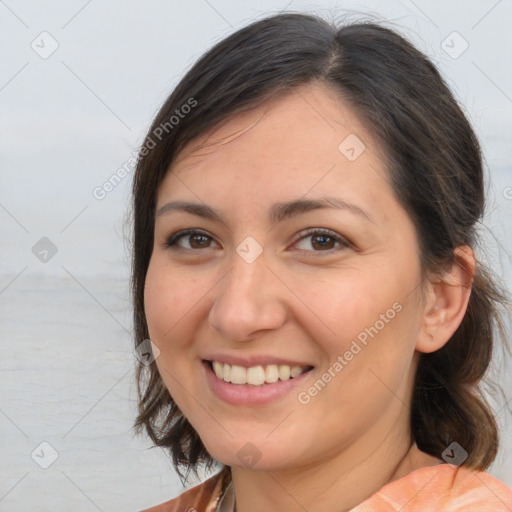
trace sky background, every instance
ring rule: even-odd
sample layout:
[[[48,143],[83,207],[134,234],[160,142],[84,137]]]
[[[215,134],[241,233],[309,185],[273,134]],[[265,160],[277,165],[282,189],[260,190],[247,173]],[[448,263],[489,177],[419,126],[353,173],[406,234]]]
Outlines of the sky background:
[[[92,193],[135,154],[158,107],[197,58],[214,43],[253,20],[282,10],[314,12],[329,17],[348,14],[387,22],[411,39],[439,68],[465,110],[482,143],[488,172],[488,210],[481,229],[489,263],[505,285],[511,290],[512,216],[512,1],[414,1],[339,2],[192,0],[157,1],[75,0],[62,1],[0,0],[0,333],[2,337],[0,359],[0,446],[2,451],[0,493],[0,510],[70,510],[136,510],[168,499],[182,490],[164,455],[146,440],[132,439],[130,429],[135,413],[128,282],[129,236],[127,217],[132,172],[100,201]],[[511,440],[510,435],[492,472],[512,486]],[[46,470],[33,460],[34,449],[51,463],[54,449],[57,457]],[[510,395],[496,404],[500,411]]]

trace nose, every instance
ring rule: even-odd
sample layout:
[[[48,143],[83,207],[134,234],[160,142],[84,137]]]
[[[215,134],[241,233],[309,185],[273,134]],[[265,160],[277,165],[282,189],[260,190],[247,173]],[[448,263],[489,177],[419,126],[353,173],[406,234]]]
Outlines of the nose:
[[[287,320],[287,310],[285,306],[285,291],[283,285],[267,265],[264,256],[260,255],[255,261],[249,263],[235,253],[231,261],[231,269],[217,287],[217,293],[209,313],[209,323],[225,339],[236,341],[250,341],[264,332],[279,329]]]

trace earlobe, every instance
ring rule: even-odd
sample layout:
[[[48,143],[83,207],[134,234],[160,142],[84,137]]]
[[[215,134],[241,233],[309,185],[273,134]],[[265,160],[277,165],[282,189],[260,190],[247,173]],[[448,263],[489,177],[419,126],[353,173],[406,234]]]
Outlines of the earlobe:
[[[433,352],[443,347],[450,339],[461,323],[466,312],[476,268],[476,260],[473,250],[468,246],[459,246],[454,251],[454,261],[450,268],[434,278],[429,282],[426,297],[422,325],[417,339],[416,348],[419,352],[428,353]]]

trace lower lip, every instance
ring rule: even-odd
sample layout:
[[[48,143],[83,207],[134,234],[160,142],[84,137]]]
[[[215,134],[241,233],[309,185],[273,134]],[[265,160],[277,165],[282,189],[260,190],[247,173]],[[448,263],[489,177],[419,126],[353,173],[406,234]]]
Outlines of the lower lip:
[[[310,375],[312,370],[307,371],[295,378],[284,381],[279,381],[259,386],[236,384],[229,383],[222,380],[217,377],[210,366],[210,363],[203,361],[203,365],[210,388],[217,397],[230,404],[235,405],[261,405],[270,403],[279,399],[291,392],[294,388],[304,382]]]

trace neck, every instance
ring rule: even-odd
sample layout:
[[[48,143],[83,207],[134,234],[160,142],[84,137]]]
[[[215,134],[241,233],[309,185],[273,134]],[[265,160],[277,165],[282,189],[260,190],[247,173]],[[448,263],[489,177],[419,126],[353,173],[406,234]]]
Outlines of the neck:
[[[235,467],[231,468],[233,483],[236,499],[236,512],[254,512],[264,510],[285,510],[291,512],[338,512],[349,511],[390,482],[406,476],[417,469],[439,463],[438,459],[422,452],[411,442],[409,432],[398,432],[394,429],[389,429],[394,435],[388,434],[371,443],[366,439],[351,445],[348,449],[329,458],[311,464],[284,470],[268,471],[256,471]]]

